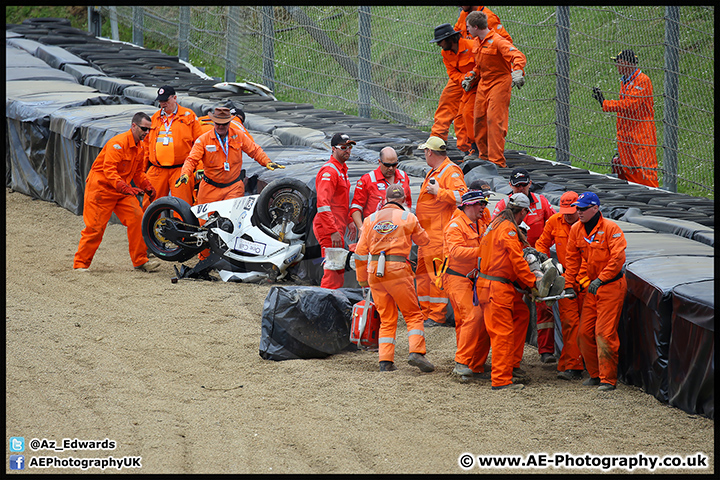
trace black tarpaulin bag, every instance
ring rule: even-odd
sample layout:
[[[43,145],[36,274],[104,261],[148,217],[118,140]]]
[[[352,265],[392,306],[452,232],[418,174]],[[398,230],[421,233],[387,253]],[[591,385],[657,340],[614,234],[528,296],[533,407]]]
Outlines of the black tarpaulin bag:
[[[273,286],[265,299],[263,307],[259,353],[262,358],[275,361],[291,359],[325,358],[342,350],[350,345],[349,337],[353,305],[362,299],[361,289],[328,289],[311,286]]]

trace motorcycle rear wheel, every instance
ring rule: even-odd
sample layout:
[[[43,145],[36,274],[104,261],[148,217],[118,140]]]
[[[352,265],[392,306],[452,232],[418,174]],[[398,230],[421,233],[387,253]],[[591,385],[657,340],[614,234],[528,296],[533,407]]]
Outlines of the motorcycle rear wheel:
[[[291,212],[290,219],[294,224],[292,230],[296,235],[305,233],[312,218],[310,205],[311,191],[302,181],[292,178],[281,178],[271,182],[260,192],[256,209],[257,219],[263,229],[273,236],[277,238],[276,227],[282,223],[281,213],[285,208]]]
[[[167,222],[180,222],[198,227],[199,221],[192,212],[189,204],[183,200],[175,197],[165,196],[157,199],[149,205],[143,216],[142,223],[142,233],[144,241],[151,252],[160,259],[172,262],[182,262],[189,259],[201,251],[206,246],[189,246],[179,245],[163,237],[159,229]]]

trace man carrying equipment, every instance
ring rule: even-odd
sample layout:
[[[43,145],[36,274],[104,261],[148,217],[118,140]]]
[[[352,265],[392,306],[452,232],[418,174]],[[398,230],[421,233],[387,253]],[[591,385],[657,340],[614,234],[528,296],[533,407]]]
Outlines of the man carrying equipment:
[[[393,184],[386,189],[386,203],[379,211],[372,214],[364,220],[361,236],[356,248],[356,274],[358,282],[361,286],[369,286],[381,321],[379,333],[379,355],[380,371],[392,371],[397,369],[394,363],[395,343],[399,307],[407,326],[409,347],[409,364],[417,367],[424,372],[434,371],[434,366],[425,358],[426,348],[422,313],[418,305],[414,282],[414,276],[408,258],[413,242],[419,245],[427,245],[429,238],[421,226],[416,216],[403,206],[405,195],[403,185]]]

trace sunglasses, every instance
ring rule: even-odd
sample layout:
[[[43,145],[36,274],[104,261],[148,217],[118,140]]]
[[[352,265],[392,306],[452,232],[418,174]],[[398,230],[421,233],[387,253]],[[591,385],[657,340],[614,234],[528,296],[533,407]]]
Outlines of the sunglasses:
[[[143,132],[147,132],[152,128],[150,127],[143,127],[138,125],[138,126]]]
[[[388,168],[396,168],[398,165],[398,163],[391,163],[379,162],[383,165]]]
[[[593,206],[588,206],[586,207],[576,207],[578,211],[581,211],[582,212],[587,210]]]
[[[334,148],[338,148],[344,151],[347,150],[352,149],[352,145],[340,145],[342,146],[337,146]]]

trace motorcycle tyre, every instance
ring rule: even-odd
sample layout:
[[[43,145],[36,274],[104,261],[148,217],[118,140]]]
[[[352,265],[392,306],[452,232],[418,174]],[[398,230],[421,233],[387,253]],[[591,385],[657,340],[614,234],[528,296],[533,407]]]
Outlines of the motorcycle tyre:
[[[142,233],[144,241],[148,248],[156,257],[165,261],[176,262],[183,262],[191,258],[205,248],[205,246],[195,247],[191,248],[178,246],[171,249],[165,249],[161,247],[156,236],[153,228],[157,219],[163,212],[170,211],[178,215],[183,223],[199,226],[199,221],[192,212],[190,205],[183,200],[176,197],[166,196],[159,198],[150,204],[143,215],[142,222]]]
[[[255,210],[258,222],[263,229],[274,237],[276,236],[272,229],[274,225],[273,221],[269,213],[271,205],[277,192],[283,189],[292,188],[295,193],[303,197],[303,206],[306,210],[303,220],[295,225],[292,231],[297,234],[306,233],[308,225],[312,220],[310,199],[312,194],[311,190],[302,181],[292,178],[282,178],[273,181],[267,184],[260,193],[257,201],[258,203]]]

